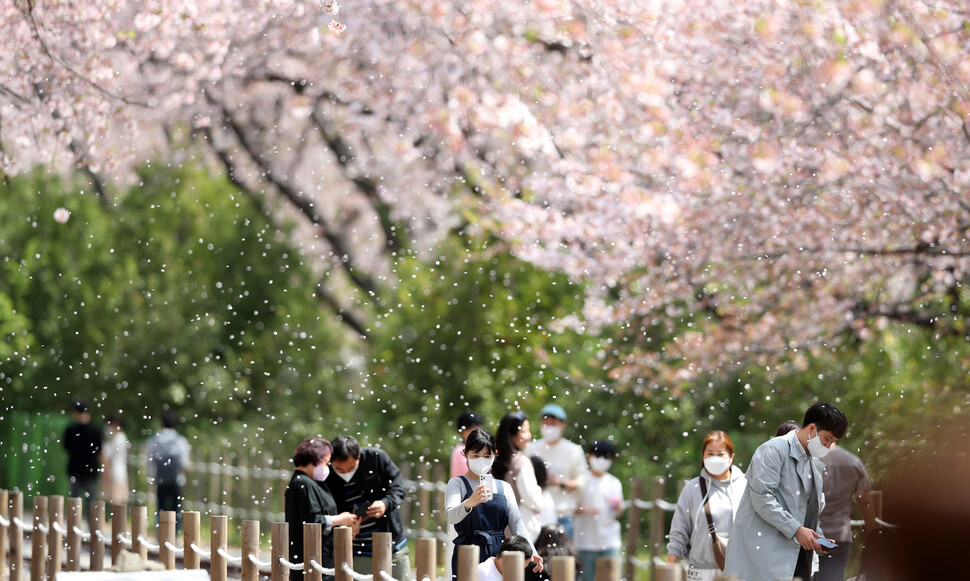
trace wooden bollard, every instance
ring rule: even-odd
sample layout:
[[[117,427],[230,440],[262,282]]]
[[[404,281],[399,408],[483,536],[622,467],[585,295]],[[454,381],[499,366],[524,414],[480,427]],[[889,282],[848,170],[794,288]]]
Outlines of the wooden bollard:
[[[655,581],[682,581],[682,571],[679,565],[675,563],[655,563]]]
[[[103,526],[105,518],[105,505],[104,501],[90,501],[90,532],[91,536],[89,544],[90,550],[90,571],[104,571],[105,545],[98,533],[103,536]]]
[[[174,545],[176,538],[176,515],[175,511],[160,511],[157,531],[159,548],[159,561],[167,571],[175,569],[176,559],[176,553],[169,547]]]
[[[186,569],[197,569],[201,568],[201,555],[191,548],[193,544],[197,547],[201,548],[201,514],[197,511],[187,511],[183,513],[183,567]]]
[[[23,532],[20,527],[16,525],[16,521],[22,521],[23,517],[23,493],[19,491],[15,491],[10,495],[9,506],[9,569],[10,581],[23,581],[23,543],[24,537]]]
[[[258,581],[259,575],[259,565],[250,557],[251,555],[258,561],[260,551],[259,532],[259,520],[245,520],[242,525],[242,581]]]
[[[502,566],[502,573],[503,581],[524,581],[524,567],[525,563],[524,554],[518,551],[506,551],[500,555]]]
[[[228,544],[228,516],[211,516],[210,520],[211,536],[210,547],[211,553],[210,568],[210,577],[211,581],[227,581],[228,573],[228,564],[227,559],[220,554],[220,548],[223,553],[227,550]]]
[[[878,519],[883,520],[883,491],[871,490],[869,494],[874,516]]]
[[[551,581],[575,581],[575,557],[559,555],[551,557],[551,563],[546,566],[550,566],[551,576]]]
[[[281,558],[289,561],[290,551],[290,524],[283,522],[274,522],[270,540],[273,556],[270,562],[271,571],[270,576],[270,581],[290,581],[290,568],[279,562]]]
[[[112,504],[111,521],[111,561],[113,566],[120,561],[122,551],[126,549],[126,544],[124,538],[127,532],[127,504]]]
[[[437,547],[437,539],[425,537],[423,538],[418,538],[416,544],[416,558],[417,580],[422,581],[427,577],[430,581],[436,581],[437,563],[436,553]]]
[[[9,492],[5,489],[0,490],[0,581],[6,581],[8,573],[7,558],[8,540],[10,524],[9,523]]]
[[[54,581],[61,570],[64,538],[63,540],[63,533],[58,529],[61,525],[64,508],[64,496],[51,496],[49,499],[49,522],[48,545],[48,561],[47,565],[48,581]]]
[[[32,542],[31,567],[31,581],[44,581],[46,574],[47,549],[47,535],[42,533],[41,528],[48,526],[49,520],[48,506],[50,500],[45,496],[35,496],[33,500],[33,506],[31,534]]]
[[[137,554],[143,561],[147,561],[148,551],[148,545],[141,539],[147,539],[148,524],[147,507],[142,505],[131,506],[131,526],[132,552]]]
[[[630,507],[627,513],[627,536],[626,555],[637,555],[641,547],[640,539],[641,531],[641,510],[636,501],[643,499],[643,481],[638,478],[633,480],[632,487]],[[626,579],[631,580],[635,578],[635,566],[632,559],[627,559],[624,568],[625,570],[624,575]]]
[[[377,580],[383,579],[379,571],[385,571],[387,575],[392,576],[392,534],[389,532],[376,532],[372,534],[373,543],[372,562],[374,579]]]
[[[66,499],[67,558],[64,568],[66,572],[75,572],[80,571],[81,553],[83,541],[79,532],[82,521],[82,498],[71,497]]]
[[[313,566],[311,561],[316,563],[322,566],[322,524],[318,523],[304,523],[304,529],[303,533],[304,537],[303,546],[304,581],[322,581],[322,573]]]
[[[353,569],[353,547],[352,543],[353,533],[350,527],[341,526],[333,528],[334,536],[335,581],[351,581],[351,575],[343,570],[342,564],[346,563]]]
[[[665,482],[664,478],[658,476],[653,481],[651,488],[651,500],[653,504],[651,511],[649,536],[650,534],[650,554],[659,556],[662,551],[662,545],[665,533],[665,517],[663,509],[656,500],[664,498]],[[651,560],[652,564],[652,574],[656,575],[656,560]]]
[[[458,581],[477,581],[477,567],[479,563],[479,547],[474,545],[457,545],[458,552],[457,575]]]
[[[597,557],[595,564],[595,581],[620,581],[620,561],[619,557],[613,556],[611,557]]]

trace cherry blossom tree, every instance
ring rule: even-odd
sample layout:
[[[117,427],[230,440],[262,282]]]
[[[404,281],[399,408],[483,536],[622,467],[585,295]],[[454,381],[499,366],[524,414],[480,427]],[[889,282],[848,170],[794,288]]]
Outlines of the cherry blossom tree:
[[[294,0],[165,0],[108,4],[87,0],[49,4],[15,0],[0,7],[0,25],[9,32],[0,59],[6,75],[0,86],[0,138],[4,173],[16,173],[36,163],[69,163],[86,171],[107,201],[112,180],[124,180],[130,165],[160,158],[177,161],[190,144],[200,144],[240,188],[262,202],[268,216],[298,216],[305,250],[320,256],[320,294],[360,335],[393,306],[385,303],[399,253],[427,253],[448,233],[488,232],[506,241],[520,257],[586,284],[585,308],[561,324],[618,335],[608,363],[617,384],[646,387],[682,382],[744,364],[794,363],[899,320],[958,335],[965,332],[970,166],[970,11],[958,0],[751,0],[536,0],[497,4],[480,0],[361,0],[345,5]]]

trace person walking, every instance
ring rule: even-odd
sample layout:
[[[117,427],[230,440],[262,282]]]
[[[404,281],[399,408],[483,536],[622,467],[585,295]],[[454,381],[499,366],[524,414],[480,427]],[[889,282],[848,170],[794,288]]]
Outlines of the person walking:
[[[184,499],[183,489],[186,479],[184,472],[192,467],[190,456],[191,448],[186,438],[176,431],[180,418],[173,410],[164,411],[161,419],[162,429],[151,437],[146,444],[146,455],[148,462],[149,483],[156,485],[157,511],[176,511],[176,531],[181,530]]]
[[[818,518],[824,506],[822,483],[823,465],[821,461],[833,444],[845,434],[848,424],[844,413],[828,402],[816,402],[806,411],[801,428],[779,437],[775,437],[760,445],[753,455],[747,473],[747,486],[742,496],[732,531],[732,539],[727,548],[725,573],[747,581],[774,581],[796,577],[808,580],[817,568],[816,554],[827,551],[819,541],[832,544],[823,537]]]
[[[526,413],[520,410],[505,415],[500,421],[496,436],[497,452],[492,472],[495,477],[511,484],[515,499],[527,531],[526,537],[532,542],[537,538],[541,524],[541,516],[545,500],[544,492],[538,483],[531,459],[523,453],[531,439],[530,424]]]
[[[85,524],[90,521],[90,502],[97,499],[99,477],[101,470],[100,455],[102,448],[102,431],[92,424],[87,400],[79,399],[73,402],[72,411],[74,421],[64,431],[62,443],[67,452],[68,458],[67,472],[70,486],[70,497],[82,497],[82,511]]]
[[[361,446],[353,436],[341,436],[332,441],[331,471],[325,482],[332,493],[339,513],[349,512],[359,516],[359,530],[353,539],[354,565],[356,571],[363,574],[372,573],[373,543],[373,532],[390,532],[392,536],[392,577],[398,581],[410,581],[412,577],[407,540],[398,510],[405,497],[404,481],[400,470],[382,449]]]
[[[546,465],[559,522],[566,530],[568,535],[573,539],[573,523],[580,492],[584,485],[588,472],[585,455],[581,447],[563,437],[567,416],[565,410],[557,404],[551,403],[544,406],[540,411],[541,421],[541,438],[530,443],[526,450],[527,455],[540,457]]]
[[[590,472],[576,508],[574,538],[580,561],[586,565],[581,575],[582,581],[594,581],[596,574],[596,560],[601,557],[619,557],[622,544],[620,523],[618,519],[623,510],[623,495],[620,480],[608,472],[616,456],[615,446],[609,440],[595,440],[588,447],[588,457]]]
[[[701,449],[702,467],[699,476],[687,482],[680,495],[671,524],[669,536],[667,563],[675,563],[682,559],[687,560],[686,581],[712,581],[724,566],[724,554],[715,555],[714,534],[719,542],[728,543],[732,535],[735,519],[746,485],[745,475],[734,463],[735,452],[733,442],[729,435],[722,431],[713,431],[704,438]]]
[[[128,459],[130,444],[124,430],[124,418],[119,414],[111,414],[106,417],[107,433],[107,440],[104,444],[102,452],[103,474],[103,492],[105,500],[111,504],[127,504],[129,499]]]

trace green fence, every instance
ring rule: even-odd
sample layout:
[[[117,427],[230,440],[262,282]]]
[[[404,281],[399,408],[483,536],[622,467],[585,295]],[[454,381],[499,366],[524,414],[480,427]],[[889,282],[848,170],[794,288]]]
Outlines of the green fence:
[[[26,497],[38,495],[67,495],[69,491],[69,481],[66,473],[67,455],[62,443],[63,432],[72,421],[71,417],[63,415],[49,415],[12,412],[0,418],[0,488],[23,491]]]

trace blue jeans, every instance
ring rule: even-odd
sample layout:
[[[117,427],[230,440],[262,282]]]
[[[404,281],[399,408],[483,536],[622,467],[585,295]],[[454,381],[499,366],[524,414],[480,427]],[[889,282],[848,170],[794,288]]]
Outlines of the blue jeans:
[[[614,549],[594,550],[579,550],[578,553],[579,558],[582,563],[582,571],[579,577],[579,581],[595,581],[596,573],[596,562],[599,557],[618,557],[620,554],[620,548],[612,548]]]
[[[562,525],[565,530],[566,535],[573,541],[573,522],[574,518],[571,514],[567,516],[561,516],[557,519],[559,524]]]

